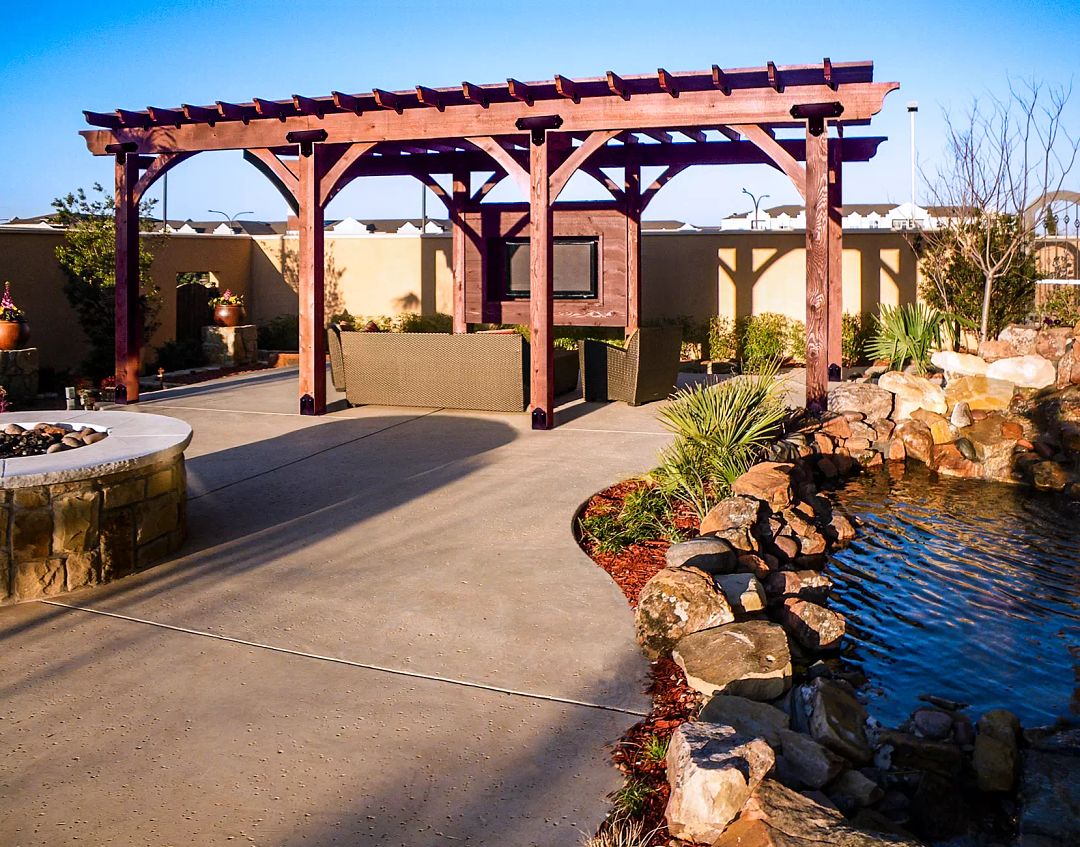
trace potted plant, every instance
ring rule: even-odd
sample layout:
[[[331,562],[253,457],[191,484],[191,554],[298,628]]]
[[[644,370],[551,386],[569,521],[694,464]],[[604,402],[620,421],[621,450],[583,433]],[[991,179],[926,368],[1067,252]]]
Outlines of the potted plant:
[[[10,282],[5,282],[4,296],[0,300],[0,350],[11,350],[23,348],[29,342],[29,326],[23,311],[14,305],[10,292]]]
[[[110,375],[102,379],[100,383],[100,398],[102,402],[112,403],[115,402],[116,380],[115,376]]]
[[[224,293],[217,297],[213,298],[209,301],[214,308],[214,324],[222,327],[235,327],[239,325],[243,317],[243,295],[233,294],[230,289],[226,289]]]

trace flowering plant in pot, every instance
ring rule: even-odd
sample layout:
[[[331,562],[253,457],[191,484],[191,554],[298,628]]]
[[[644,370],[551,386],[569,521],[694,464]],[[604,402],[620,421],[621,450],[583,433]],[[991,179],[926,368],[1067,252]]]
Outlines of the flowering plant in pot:
[[[243,315],[243,295],[233,294],[229,288],[220,295],[209,300],[209,304],[214,307],[214,323],[219,326],[226,327],[234,327],[239,325]]]
[[[0,350],[14,350],[25,346],[29,339],[29,326],[26,320],[25,313],[14,304],[10,292],[10,282],[5,282],[4,294],[0,302]]]

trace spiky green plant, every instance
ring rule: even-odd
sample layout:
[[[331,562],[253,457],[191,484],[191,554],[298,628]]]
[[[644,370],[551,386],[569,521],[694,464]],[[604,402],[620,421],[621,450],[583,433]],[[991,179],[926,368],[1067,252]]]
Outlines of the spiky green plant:
[[[673,444],[661,453],[657,475],[664,492],[690,505],[700,517],[704,517],[715,502],[728,495],[734,480],[748,469],[768,442],[778,434],[785,413],[779,379],[779,360],[763,365],[759,373],[735,378],[718,385],[696,385],[678,392],[670,404],[659,412],[662,424],[676,436]]]
[[[613,506],[607,511],[596,511],[579,519],[579,526],[583,536],[593,542],[597,551],[602,553],[615,554],[636,543],[661,538],[675,542],[682,539],[675,522],[675,517],[670,498],[656,483],[648,479],[642,479],[639,487],[627,493],[620,507]]]
[[[641,780],[630,778],[611,796],[617,817],[626,818],[633,818],[640,817],[645,810],[650,797],[655,793],[655,789]]]
[[[653,839],[656,834],[656,830],[645,832],[643,821],[634,819],[624,816],[616,816],[604,823],[596,835],[582,837],[582,847],[646,847],[653,843]]]
[[[647,761],[655,763],[662,762],[666,757],[669,745],[669,741],[656,735],[651,735],[641,744],[641,750],[643,758]]]
[[[932,353],[941,347],[947,316],[942,312],[921,302],[915,302],[894,307],[883,305],[879,316],[875,317],[876,328],[875,333],[868,346],[869,353],[873,358],[887,360],[893,369],[902,369],[910,361],[919,373],[925,373]]]

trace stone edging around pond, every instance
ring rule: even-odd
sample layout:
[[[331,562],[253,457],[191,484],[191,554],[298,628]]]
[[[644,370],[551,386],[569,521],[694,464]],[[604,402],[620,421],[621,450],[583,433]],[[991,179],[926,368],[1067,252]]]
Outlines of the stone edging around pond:
[[[108,430],[109,437],[92,445],[61,453],[3,460],[0,475],[0,605],[46,597],[113,580],[149,565],[180,548],[186,534],[186,477],[183,452],[192,439],[191,427],[182,421],[158,415],[124,412],[74,412],[66,413],[9,413],[0,415],[0,428],[14,422],[27,427],[42,422]]]
[[[668,747],[667,766],[670,794],[666,815],[671,836],[721,847],[772,842],[782,832],[788,845],[834,843],[857,847],[918,843],[914,838],[937,839],[954,836],[967,825],[966,809],[987,829],[1008,831],[1008,808],[1022,779],[1019,820],[1024,837],[1041,836],[1040,847],[1073,843],[1080,837],[1080,809],[1066,805],[1080,798],[1060,788],[1062,781],[1080,786],[1079,739],[1044,729],[1023,733],[1015,716],[997,709],[972,722],[961,705],[930,697],[903,727],[888,730],[870,719],[855,690],[861,680],[816,660],[841,644],[847,621],[824,605],[832,583],[822,571],[830,551],[854,537],[853,523],[817,490],[901,453],[889,450],[891,430],[864,446],[860,428],[872,426],[861,411],[812,419],[773,447],[772,457],[792,460],[758,463],[734,483],[732,496],[714,507],[701,523],[701,536],[668,548],[665,567],[642,588],[635,619],[638,639],[650,659],[670,653],[685,672],[689,684],[708,699],[697,719],[676,728]]]

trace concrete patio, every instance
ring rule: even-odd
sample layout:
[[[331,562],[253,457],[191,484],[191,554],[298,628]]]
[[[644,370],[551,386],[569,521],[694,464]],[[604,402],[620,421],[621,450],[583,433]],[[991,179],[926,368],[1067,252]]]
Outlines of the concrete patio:
[[[186,419],[196,432],[188,454],[190,535],[180,555],[139,575],[60,599],[0,609],[4,672],[0,678],[0,844],[209,844],[569,845],[598,825],[621,778],[610,762],[610,746],[649,706],[643,691],[647,667],[633,639],[631,612],[617,587],[577,548],[570,530],[575,508],[596,489],[649,468],[667,439],[655,418],[656,406],[564,404],[556,431],[533,433],[526,416],[380,408],[341,409],[322,419],[290,415],[296,397],[296,371],[282,370],[149,395],[139,409]]]

